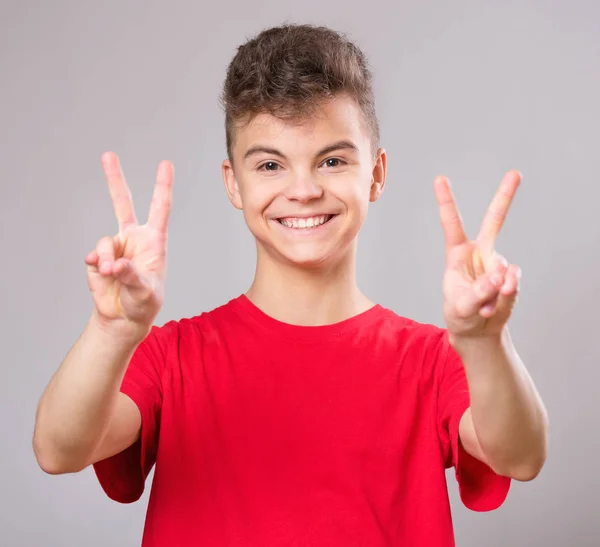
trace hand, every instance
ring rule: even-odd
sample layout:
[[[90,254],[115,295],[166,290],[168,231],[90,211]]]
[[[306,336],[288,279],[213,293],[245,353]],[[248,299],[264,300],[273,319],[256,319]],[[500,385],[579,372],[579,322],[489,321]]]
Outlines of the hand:
[[[467,239],[449,182],[445,177],[438,177],[435,182],[435,192],[440,211],[440,215],[446,243],[446,266],[443,280],[444,318],[451,338],[484,337],[500,335],[514,308],[519,288],[520,270],[516,265],[509,265],[505,259],[494,250],[496,238],[503,224],[511,202],[521,181],[521,175],[514,170],[505,175],[484,219],[477,239],[473,241]]]
[[[169,161],[160,162],[147,223],[141,226],[137,222],[130,192],[122,172],[117,155],[108,151],[102,157],[103,167],[119,228],[118,234],[113,237],[104,237],[99,240],[95,249],[86,256],[88,284],[95,304],[95,316],[102,326],[117,332],[142,338],[148,333],[163,301],[166,267],[167,225],[172,203],[173,167]]]

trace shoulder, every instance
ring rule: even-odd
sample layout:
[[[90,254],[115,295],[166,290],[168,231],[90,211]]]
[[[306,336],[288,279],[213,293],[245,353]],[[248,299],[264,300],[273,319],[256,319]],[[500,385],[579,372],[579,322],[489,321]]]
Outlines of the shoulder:
[[[394,311],[390,309],[381,307],[382,311],[380,318],[380,323],[379,328],[385,335],[395,337],[402,341],[403,344],[409,343],[426,347],[431,346],[436,346],[443,343],[447,333],[446,329],[430,323],[425,323],[414,320],[398,314]]]
[[[219,336],[225,325],[234,323],[233,319],[236,315],[237,297],[211,310],[202,312],[196,315],[169,320],[162,324],[153,326],[148,336],[144,341],[145,344],[157,345],[166,350],[169,346],[178,345],[183,341],[202,340],[210,340]]]
[[[434,374],[444,366],[449,350],[449,343],[446,329],[431,323],[420,322],[400,315],[390,309],[383,308],[378,329],[378,337],[398,355],[405,359],[420,363],[422,373],[428,374]]]

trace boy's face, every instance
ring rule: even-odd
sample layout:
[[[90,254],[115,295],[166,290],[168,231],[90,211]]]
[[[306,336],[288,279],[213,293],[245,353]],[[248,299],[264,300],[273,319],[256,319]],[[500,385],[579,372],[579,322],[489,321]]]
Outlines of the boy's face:
[[[259,251],[264,250],[272,257],[298,266],[313,267],[327,264],[340,259],[351,249],[366,216],[369,202],[378,199],[384,187],[386,168],[386,153],[381,149],[373,156],[370,130],[358,105],[350,98],[343,96],[324,103],[314,116],[299,123],[284,121],[267,114],[258,115],[248,125],[237,129],[232,153],[235,170],[227,159],[223,163],[223,175],[229,198],[235,207],[243,210],[247,225],[257,240]]]

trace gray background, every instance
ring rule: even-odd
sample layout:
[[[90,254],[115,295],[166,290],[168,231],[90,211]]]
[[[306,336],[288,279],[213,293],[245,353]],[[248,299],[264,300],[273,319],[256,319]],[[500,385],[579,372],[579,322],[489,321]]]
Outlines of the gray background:
[[[450,484],[458,546],[599,546],[600,491],[597,384],[598,372],[599,187],[600,5],[592,0],[539,2],[349,2],[345,0],[286,2],[153,2],[2,1],[0,17],[0,117],[2,264],[2,381],[0,385],[0,424],[3,442],[0,464],[0,545],[5,546],[139,546],[147,499],[126,507],[106,499],[90,469],[73,476],[49,477],[37,468],[30,445],[36,403],[49,378],[79,334],[91,310],[83,259],[99,237],[117,230],[100,165],[100,153],[111,148],[120,154],[141,221],[145,217],[159,160],[170,159],[176,166],[166,303],[157,322],[198,314],[246,290],[254,269],[254,247],[241,215],[228,203],[219,174],[224,153],[222,115],[217,99],[226,66],[238,44],[264,27],[287,21],[327,24],[350,35],[367,52],[374,68],[383,142],[389,153],[389,179],[383,199],[372,207],[360,241],[359,280],[368,296],[416,320],[442,324],[440,287],[444,245],[431,184],[439,172],[451,177],[467,228],[473,236],[504,171],[517,167],[525,177],[500,239],[499,250],[523,268],[522,297],[511,323],[514,339],[546,402],[551,420],[551,450],[544,472],[532,484],[515,483],[506,505],[490,514],[471,513],[460,505],[453,480]]]

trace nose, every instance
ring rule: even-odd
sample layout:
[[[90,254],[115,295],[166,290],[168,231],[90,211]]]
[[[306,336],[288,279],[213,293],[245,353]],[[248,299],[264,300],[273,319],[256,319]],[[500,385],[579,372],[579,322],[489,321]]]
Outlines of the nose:
[[[300,175],[298,176],[290,177],[291,179],[285,188],[283,193],[288,200],[297,201],[303,203],[322,197],[323,193],[323,188],[314,178],[307,175]]]

